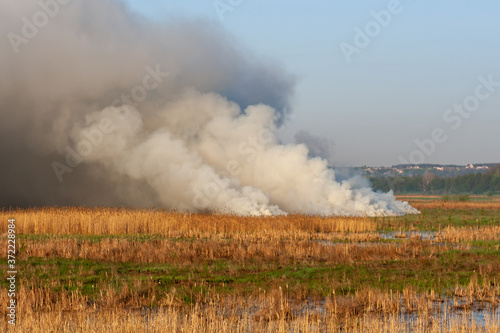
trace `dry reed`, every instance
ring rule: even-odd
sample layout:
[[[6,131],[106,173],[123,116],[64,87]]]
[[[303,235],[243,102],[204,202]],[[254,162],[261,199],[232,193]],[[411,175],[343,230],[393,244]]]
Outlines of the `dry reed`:
[[[359,261],[393,260],[403,258],[414,258],[419,256],[425,246],[430,245],[420,242],[405,242],[399,246],[393,243],[368,243],[361,245],[350,243],[344,243],[332,244],[328,242],[304,241],[259,241],[255,242],[241,241],[225,241],[206,239],[198,239],[187,242],[167,239],[154,239],[146,242],[124,239],[111,239],[107,238],[97,241],[68,238],[50,238],[42,240],[23,240],[18,242],[23,249],[17,256],[17,260],[25,260],[31,257],[45,257],[75,259],[88,259],[109,262],[170,263],[178,263],[189,264],[215,260],[233,260],[237,262],[243,262],[250,259],[258,263],[269,262],[287,263],[296,262],[321,262],[331,264]],[[0,240],[0,247],[7,246],[7,240]]]
[[[409,287],[400,291],[385,291],[364,287],[347,296],[333,295],[325,297],[311,296],[297,287],[290,294],[287,288],[273,286],[267,291],[254,291],[249,294],[217,294],[215,290],[194,295],[192,304],[188,305],[177,295],[175,289],[161,289],[153,279],[134,279],[132,285],[125,284],[119,289],[104,281],[97,282],[92,302],[79,291],[80,285],[73,291],[60,290],[61,281],[55,280],[47,284],[36,278],[28,281],[21,277],[17,296],[18,326],[10,330],[14,332],[179,332],[333,332],[348,331],[393,332],[407,331],[422,332],[500,332],[499,313],[495,312],[479,325],[475,323],[470,311],[479,302],[495,309],[498,305],[500,286],[496,284],[480,284],[475,275],[468,286],[456,286],[452,293],[453,301],[442,299],[433,292],[419,293]],[[317,262],[326,265],[420,258],[424,260],[449,249],[448,245],[437,247],[417,237],[407,238],[397,244],[391,243],[332,243],[332,241],[371,242],[381,240],[376,232],[379,219],[342,217],[328,218],[295,215],[259,218],[200,214],[187,214],[149,209],[130,210],[107,208],[43,208],[37,209],[0,211],[0,219],[15,218],[18,237],[18,260],[26,260],[31,257],[85,259],[107,262],[170,263],[190,265],[215,260],[243,262],[251,259],[254,264],[281,264]],[[455,242],[466,240],[499,240],[499,226],[473,229],[448,227],[437,236],[443,240]],[[478,275],[485,277],[497,272],[500,267],[494,263],[480,264]],[[0,292],[0,304],[8,304],[7,291],[3,288]],[[1,237],[0,247],[7,248],[6,237]],[[6,330],[8,326],[5,319],[0,324],[1,329]],[[0,233],[6,233],[6,224],[0,224]],[[481,208],[487,209],[483,203],[471,202]],[[143,239],[134,237],[141,234],[148,236]],[[94,235],[115,236],[99,238]],[[410,321],[409,314],[417,316]],[[207,282],[205,288],[212,288]]]
[[[410,204],[417,209],[435,209],[458,210],[486,209],[496,210],[500,210],[500,201],[470,201],[466,202],[454,201],[450,201],[448,202],[440,200],[435,200],[431,201],[410,201]]]
[[[260,233],[267,234],[285,234],[290,235],[304,233],[363,232],[376,230],[377,226],[374,218],[354,217],[324,217],[297,215],[266,217],[242,217],[226,215],[196,214],[183,213],[151,209],[97,208],[86,208],[82,207],[62,208],[49,207],[43,208],[0,211],[0,219],[16,218],[17,233],[30,234],[57,234],[92,235],[154,234],[169,237],[206,237],[219,234],[227,235]],[[0,224],[0,233],[6,232],[6,224]]]
[[[469,241],[495,241],[500,240],[500,226],[494,226],[472,227],[459,227],[449,226],[444,228],[440,233],[436,235],[436,241],[448,241],[452,242]]]
[[[8,330],[14,332],[161,332],[307,332],[336,332],[355,331],[378,332],[399,332],[403,331],[422,332],[498,332],[500,328],[498,311],[487,315],[483,324],[476,323],[470,311],[458,311],[450,304],[437,303],[441,311],[435,311],[436,305],[428,296],[416,294],[412,289],[406,289],[401,293],[384,293],[364,288],[351,297],[339,296],[331,296],[319,301],[312,301],[305,304],[296,302],[281,289],[248,297],[228,296],[222,297],[216,294],[206,295],[194,305],[181,307],[174,290],[158,308],[144,310],[139,308],[132,309],[125,303],[115,302],[121,295],[113,292],[105,292],[102,298],[107,300],[107,304],[114,304],[115,308],[103,308],[88,303],[87,299],[76,292],[65,292],[54,295],[49,289],[34,291],[21,288],[18,298],[18,313],[17,326]],[[7,331],[7,325],[5,318],[0,327]],[[0,302],[5,301],[5,293],[0,293]],[[407,316],[414,313],[414,317]]]

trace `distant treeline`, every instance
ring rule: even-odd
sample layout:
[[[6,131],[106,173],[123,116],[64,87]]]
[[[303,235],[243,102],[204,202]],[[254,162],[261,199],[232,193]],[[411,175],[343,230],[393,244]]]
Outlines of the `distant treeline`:
[[[392,189],[396,193],[400,194],[407,193],[451,194],[496,194],[500,193],[500,165],[497,165],[484,173],[478,173],[452,177],[440,177],[428,172],[421,176],[402,176],[377,178],[373,177],[370,179],[375,190],[386,192]]]

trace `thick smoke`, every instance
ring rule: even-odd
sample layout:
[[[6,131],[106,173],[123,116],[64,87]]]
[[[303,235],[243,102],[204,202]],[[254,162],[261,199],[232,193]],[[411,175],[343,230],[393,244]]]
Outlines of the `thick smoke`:
[[[417,212],[405,203],[396,201],[392,194],[373,193],[366,184],[355,181],[336,182],[334,173],[322,158],[311,158],[305,145],[281,145],[276,138],[277,128],[286,118],[295,80],[273,63],[260,61],[213,22],[174,20],[164,24],[152,23],[132,13],[120,1],[106,0],[0,1],[0,32],[5,36],[0,43],[0,105],[2,120],[0,126],[0,180],[2,184],[1,206],[66,205],[84,204],[89,205],[157,206],[188,211],[208,211],[249,215],[296,213],[327,215],[387,215]]]
[[[294,138],[296,144],[305,144],[307,147],[309,152],[308,155],[310,158],[319,157],[326,160],[329,165],[333,167],[334,163],[334,151],[335,145],[332,140],[322,136],[314,135],[307,131],[301,130],[295,134]]]

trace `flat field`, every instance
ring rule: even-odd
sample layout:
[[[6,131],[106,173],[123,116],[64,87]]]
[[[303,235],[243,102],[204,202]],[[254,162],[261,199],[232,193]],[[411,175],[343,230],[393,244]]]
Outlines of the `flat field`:
[[[290,216],[266,217],[245,217],[203,214],[185,214],[161,210],[72,207],[0,211],[0,243],[3,273],[7,271],[7,219],[16,219],[16,326],[9,326],[6,307],[9,301],[7,274],[0,282],[1,330],[16,332],[331,332],[339,331],[390,332],[500,332],[500,197],[445,198],[403,197],[423,213],[416,215],[370,218]]]

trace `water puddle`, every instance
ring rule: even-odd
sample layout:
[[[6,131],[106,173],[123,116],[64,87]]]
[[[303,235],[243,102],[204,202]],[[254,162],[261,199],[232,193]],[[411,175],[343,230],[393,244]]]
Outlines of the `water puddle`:
[[[465,319],[471,326],[473,322],[478,327],[484,328],[493,320],[500,320],[500,307],[498,304],[500,297],[497,297],[494,306],[490,302],[476,301],[471,303],[464,298],[447,298],[430,301],[433,304],[427,309],[405,309],[403,298],[400,299],[400,311],[393,313],[382,313],[375,311],[369,311],[359,317],[367,316],[366,315],[383,319],[388,319],[395,316],[399,322],[407,324],[408,327],[418,326],[418,321],[424,320],[434,324],[438,323],[445,324],[456,319]],[[274,307],[274,304],[263,302],[251,301],[246,304],[233,304],[228,307],[221,306],[216,309],[217,314],[222,317],[247,316],[258,316],[265,313],[269,313],[268,309]],[[326,315],[331,309],[327,310],[328,307],[325,300],[314,300],[309,299],[295,302],[292,299],[288,305],[291,312],[292,317],[300,317],[306,315]],[[160,316],[168,315],[167,308],[143,308],[139,310],[132,310],[130,312],[139,311],[147,321]],[[344,297],[340,296],[338,300],[339,307],[343,306],[344,302],[349,303],[349,297]],[[200,305],[200,311],[206,310],[207,305]]]
[[[401,231],[397,232],[389,232],[381,233],[379,234],[381,238],[385,240],[406,239],[411,239],[432,240],[430,241],[435,240],[435,238],[438,233],[434,231]]]

